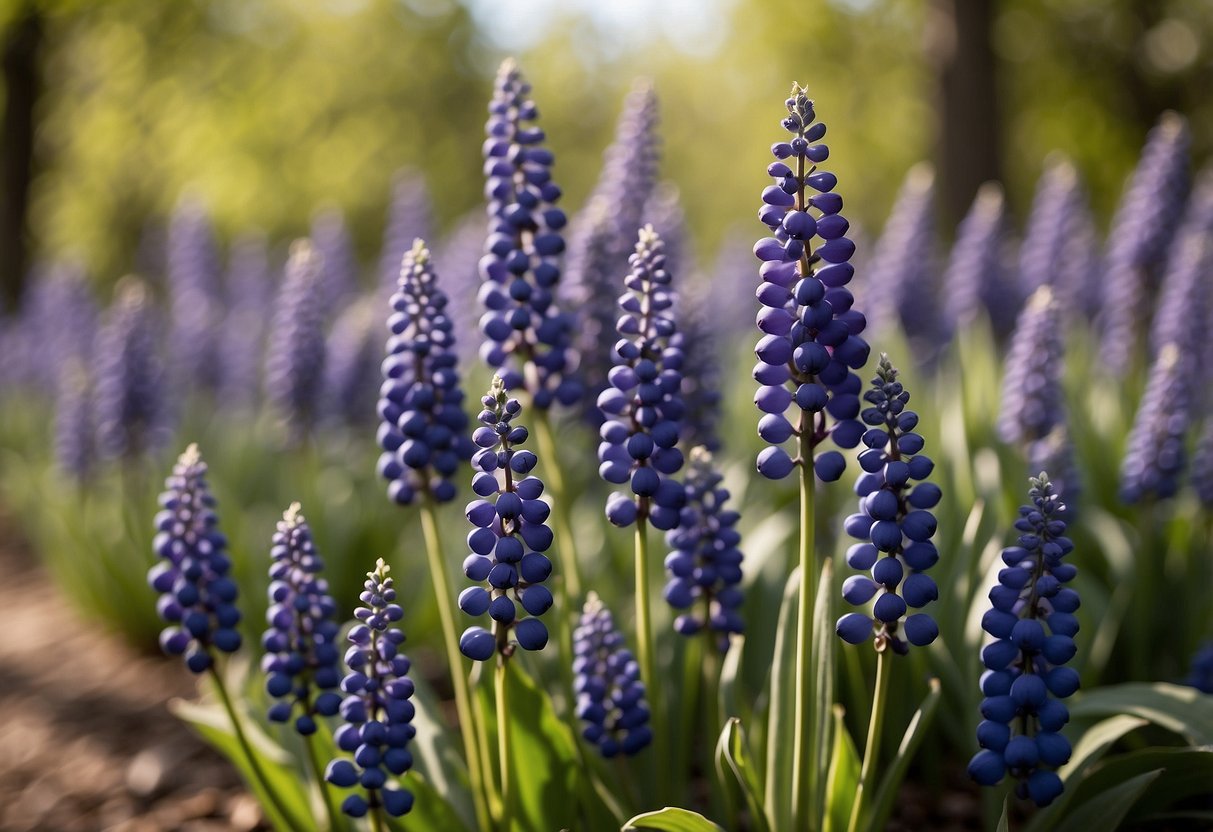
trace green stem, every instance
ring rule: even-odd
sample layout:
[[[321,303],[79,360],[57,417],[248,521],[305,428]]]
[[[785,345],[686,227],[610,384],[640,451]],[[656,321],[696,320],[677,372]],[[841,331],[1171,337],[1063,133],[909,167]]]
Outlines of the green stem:
[[[848,827],[848,832],[857,832],[861,821],[865,800],[875,788],[874,777],[877,762],[889,681],[889,665],[891,652],[887,645],[877,653],[877,668],[875,689],[873,695],[871,715],[862,763],[859,783]]]
[[[811,693],[812,626],[817,574],[815,554],[814,474],[812,464],[812,439],[814,427],[811,414],[802,413],[799,426],[800,516],[799,564],[800,576],[794,691],[792,798],[793,816],[798,829],[814,829],[818,820],[811,816],[813,803],[810,781],[815,745],[810,734],[812,728],[808,716]]]
[[[488,791],[482,768],[477,737],[480,733],[472,706],[467,677],[463,670],[463,657],[459,650],[451,590],[443,556],[434,503],[431,496],[427,494],[420,511],[429,568],[433,583],[456,703],[460,731],[466,756],[478,827],[484,829],[489,828]]]
[[[553,518],[559,543],[557,548],[563,581],[557,580],[558,591],[567,592],[562,608],[567,614],[570,610],[566,597],[581,599],[582,588],[575,534],[573,533],[570,515],[571,499],[566,489],[550,419],[547,410],[537,410],[534,422],[542,460],[547,460],[544,470],[544,477],[548,480],[553,506]]]
[[[373,832],[385,832],[385,828],[380,805],[373,806],[369,812],[370,818],[370,822]]]
[[[511,780],[511,743],[510,739],[507,683],[508,661],[504,656],[499,656],[495,677],[498,753],[500,772],[500,787],[501,809],[500,828],[501,832],[511,832],[514,809],[514,797]]]
[[[324,771],[317,754],[312,735],[304,736],[304,744],[307,752],[308,760],[317,784],[320,790],[329,823],[329,829],[335,832],[339,829],[338,822],[338,811],[332,801],[324,776]]]
[[[222,703],[232,724],[237,740],[257,781],[276,813],[284,823],[290,823],[291,817],[275,792],[270,785],[248,740],[221,676],[213,663],[209,670]]]
[[[634,557],[635,581],[635,600],[637,623],[638,656],[640,669],[651,711],[654,715],[662,713],[654,667],[654,645],[650,603],[649,564],[647,532],[647,523],[644,517],[639,517],[636,522]]]

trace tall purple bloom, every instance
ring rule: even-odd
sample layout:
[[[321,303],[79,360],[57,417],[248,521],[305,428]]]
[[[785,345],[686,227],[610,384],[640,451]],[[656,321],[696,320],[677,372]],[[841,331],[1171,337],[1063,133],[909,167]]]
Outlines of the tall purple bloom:
[[[383,287],[385,295],[390,295],[396,288],[402,259],[416,239],[431,239],[433,234],[430,196],[423,177],[416,171],[405,169],[397,172],[393,178],[391,196],[378,267],[379,285]]]
[[[145,285],[136,278],[128,277],[120,281],[115,290],[115,297],[98,334],[94,374],[96,387],[95,414],[98,448],[101,455],[108,458],[134,457],[161,447],[167,439],[167,409],[162,367],[159,360],[158,315]]]
[[[603,418],[598,453],[600,476],[610,484],[629,484],[633,497],[614,491],[607,500],[606,514],[612,524],[624,527],[647,517],[657,529],[669,530],[676,526],[685,497],[684,488],[671,478],[682,468],[683,456],[677,445],[685,409],[680,393],[684,355],[677,344],[670,274],[666,271],[662,241],[650,225],[641,230],[619,305],[622,312],[615,327],[620,337],[613,349],[614,366],[608,376],[609,387],[597,397]]]
[[[539,618],[553,606],[553,593],[544,585],[553,568],[546,554],[554,538],[546,522],[551,508],[542,498],[544,482],[531,473],[539,461],[533,452],[518,448],[529,438],[527,428],[512,423],[522,410],[518,400],[508,397],[500,377],[495,377],[488,395],[482,399],[481,425],[472,436],[479,449],[474,458],[473,490],[480,498],[467,503],[466,515],[473,528],[466,540],[471,553],[464,562],[464,574],[476,584],[462,591],[457,602],[464,613],[475,618],[487,613],[493,621],[491,632],[478,625],[467,628],[460,638],[460,651],[472,661],[486,661],[496,654],[505,659],[512,655],[516,645],[529,652],[545,648],[549,631]]]
[[[438,285],[428,248],[418,239],[405,255],[399,272],[398,291],[391,296],[392,313],[386,324],[390,333],[382,366],[383,381],[377,408],[381,421],[377,439],[383,451],[378,464],[380,474],[389,481],[388,494],[398,504],[407,505],[424,496],[443,503],[454,499],[457,490],[452,479],[460,464],[471,456],[473,448],[465,435],[468,421],[462,407],[464,397],[458,372],[452,323],[447,313],[448,298]]]
[[[219,389],[221,381],[220,339],[218,335],[223,317],[223,297],[219,258],[213,229],[205,205],[197,198],[185,197],[178,203],[170,220],[168,232],[167,269],[171,318],[171,351],[173,382],[185,389],[213,392]]]
[[[1182,352],[1199,355],[1207,348],[1207,324],[1213,308],[1207,283],[1213,258],[1213,171],[1209,171],[1199,181],[1185,212],[1184,219],[1171,246],[1159,291],[1157,310],[1151,325],[1148,347],[1150,355],[1156,355],[1165,344],[1174,342]]]
[[[1176,343],[1169,343],[1162,348],[1149,370],[1149,380],[1128,439],[1128,447],[1121,466],[1120,498],[1126,503],[1133,504],[1146,499],[1163,499],[1173,496],[1178,490],[1185,461],[1185,444],[1192,413],[1194,355],[1183,353]]]
[[[692,360],[683,364],[682,396],[685,407],[681,435],[684,444],[691,447],[703,446],[710,451],[718,451],[721,445],[718,424],[722,416],[722,339],[713,315],[718,308],[718,301],[701,287],[695,287],[679,296],[677,311],[680,326],[674,342],[684,356],[690,356]]]
[[[1066,665],[1075,654],[1078,623],[1073,614],[1081,603],[1077,593],[1064,585],[1074,578],[1077,569],[1061,559],[1073,550],[1073,544],[1065,535],[1065,505],[1044,472],[1031,480],[1030,504],[1022,507],[1015,528],[1021,533],[1017,545],[1003,549],[1002,560],[1006,565],[989,595],[992,606],[982,618],[982,628],[995,639],[984,646],[981,656],[986,669],[981,678],[983,720],[976,729],[980,750],[969,763],[968,773],[979,785],[994,786],[1008,774],[1017,780],[1016,795],[1045,807],[1063,793],[1063,783],[1054,770],[1069,761],[1072,746],[1060,732],[1070,715],[1062,701],[1079,689],[1079,675]]]
[[[740,609],[743,599],[741,587],[743,554],[738,548],[741,538],[735,527],[740,517],[737,511],[725,508],[730,495],[722,485],[723,477],[715,467],[710,453],[703,446],[692,449],[685,481],[686,503],[678,526],[666,533],[666,542],[672,549],[664,561],[669,579],[663,591],[664,599],[675,609],[681,611],[673,623],[677,632],[689,636],[702,632],[711,633],[720,652],[728,651],[730,634],[745,631]]]
[[[380,303],[375,298],[367,296],[350,303],[336,319],[327,337],[324,375],[323,410],[330,421],[360,430],[373,427],[376,399],[382,379],[383,346],[379,318]]]
[[[14,326],[10,348],[5,354],[5,362],[16,381],[33,389],[55,394],[60,369],[70,360],[85,360],[92,354],[98,323],[97,304],[81,265],[71,262],[56,262],[37,266],[33,271]]]
[[[274,289],[271,277],[266,239],[262,233],[246,232],[234,241],[230,250],[226,276],[227,310],[222,329],[223,337],[220,347],[222,358],[222,399],[225,406],[249,408],[257,401],[261,387],[265,343],[265,321],[269,318]]]
[[[1175,232],[1188,192],[1190,135],[1185,118],[1167,111],[1150,132],[1140,160],[1129,181],[1110,227],[1111,233],[1105,257],[1102,322],[1103,330],[1101,355],[1111,373],[1120,373],[1128,368],[1140,344],[1158,283],[1157,265],[1164,261],[1167,248]]]
[[[853,606],[865,606],[875,597],[871,614],[855,612],[840,617],[835,632],[849,644],[860,644],[875,634],[875,649],[907,654],[909,645],[926,646],[936,639],[940,630],[929,613],[907,614],[908,609],[921,609],[938,598],[938,586],[925,573],[938,561],[938,550],[931,541],[938,525],[932,510],[942,497],[940,488],[926,480],[935,465],[922,451],[925,440],[913,430],[919,420],[916,413],[906,408],[909,398],[887,356],[882,355],[877,373],[863,399],[871,405],[861,415],[868,428],[861,439],[867,447],[858,458],[864,473],[856,483],[860,511],[847,517],[844,528],[850,536],[863,542],[851,546],[846,556],[849,567],[871,574],[850,576],[843,584],[842,597]]]
[[[213,665],[214,650],[231,654],[239,648],[241,640],[237,627],[241,616],[235,604],[238,593],[237,585],[228,575],[232,562],[226,553],[227,539],[219,530],[214,500],[206,480],[207,468],[195,444],[191,444],[179,458],[165,484],[166,489],[160,496],[161,510],[155,518],[156,535],[152,547],[161,561],[149,571],[148,580],[152,588],[161,594],[157,606],[160,617],[170,625],[162,631],[160,642],[164,651],[172,655],[184,655],[188,668],[195,673],[202,673]]]
[[[982,185],[968,213],[959,226],[943,281],[947,293],[943,303],[951,330],[963,329],[981,315],[987,315],[999,337],[1005,336],[1009,327],[1000,329],[1005,323],[1007,305],[1015,306],[1019,299],[1008,297],[1008,276],[1004,268],[1003,253],[1005,238],[1005,202],[1002,189],[996,182]]]
[[[457,352],[460,366],[471,367],[478,359],[478,341],[470,335],[479,329],[480,308],[474,300],[480,287],[479,263],[482,253],[484,238],[483,211],[476,210],[463,217],[434,250],[433,257],[436,272],[442,276],[449,297],[460,300],[448,306],[448,313],[452,320],[455,331],[467,335],[457,340]]]
[[[738,228],[730,231],[722,241],[707,276],[707,288],[699,297],[711,298],[712,322],[723,349],[722,353],[729,365],[740,354],[738,342],[749,337],[753,324],[754,291],[761,285],[753,267],[753,255],[750,249],[749,234]]]
[[[574,633],[574,686],[577,697],[576,712],[583,725],[582,736],[608,758],[622,754],[629,756],[637,754],[652,742],[649,705],[645,699],[645,688],[640,676],[640,668],[608,610],[592,591],[587,598],[579,624]]]
[[[1089,260],[1092,254],[1084,237],[1090,220],[1082,187],[1078,174],[1071,162],[1063,157],[1053,157],[1048,160],[1038,183],[1020,250],[1019,267],[1020,285],[1025,298],[1041,286],[1049,286],[1058,298],[1062,309],[1070,313],[1080,312],[1092,302],[1083,296],[1088,289],[1085,279],[1092,265]]]
[[[353,755],[353,760],[342,757],[329,762],[324,779],[341,789],[359,787],[362,792],[349,795],[342,803],[342,811],[353,818],[378,813],[380,809],[395,818],[408,813],[413,806],[413,794],[389,779],[389,774],[397,777],[412,768],[413,756],[408,747],[417,731],[411,723],[416,711],[411,699],[416,688],[408,675],[412,663],[399,649],[406,637],[394,624],[403,618],[403,610],[396,602],[396,591],[389,567],[379,558],[375,570],[369,573],[354,615],[358,622],[346,636],[351,645],[343,658],[350,672],[341,680],[341,689],[346,695],[339,708],[344,723],[332,736],[340,751]]]
[[[339,684],[338,625],[335,620],[336,605],[329,593],[327,581],[321,577],[323,563],[315,548],[310,529],[301,512],[300,503],[292,503],[278,524],[272,539],[268,612],[266,616],[269,627],[263,634],[262,645],[265,651],[261,664],[262,671],[267,674],[266,691],[277,700],[269,709],[269,718],[276,722],[287,722],[296,712],[295,729],[304,736],[316,732],[315,716],[336,715],[341,699],[334,690]]]
[[[1192,463],[1192,486],[1201,505],[1207,509],[1213,508],[1213,418],[1207,418],[1197,440]]]
[[[900,320],[901,330],[918,348],[934,350],[939,346],[938,334],[942,323],[934,246],[935,177],[932,168],[921,162],[908,172],[883,231],[876,243],[869,269],[871,295],[868,299],[870,314],[879,316],[874,323],[883,329]]]
[[[672,274],[685,275],[690,274],[695,264],[688,261],[687,229],[685,213],[682,206],[679,189],[672,182],[663,182],[654,189],[645,206],[646,222],[650,223],[661,237],[665,244],[667,267]]]
[[[768,478],[783,479],[798,465],[812,465],[822,481],[837,481],[846,464],[838,451],[823,452],[814,460],[790,456],[781,445],[795,435],[809,454],[828,437],[842,448],[854,448],[864,429],[858,421],[862,383],[853,371],[865,366],[870,347],[859,335],[866,326],[865,316],[853,307],[854,297],[846,288],[855,272],[849,261],[856,247],[846,236],[850,223],[841,215],[843,200],[835,191],[836,175],[816,169],[828,156],[828,147],[820,141],[826,131],[804,89],[796,84],[786,102],[788,114],[781,124],[793,138],[772,145],[775,160],[766,170],[775,182],[763,191],[759,220],[774,233],[755,244],[754,253],[762,262],[757,296],[763,307],[756,317],[762,336],[754,349],[758,359],[753,375],[760,385],[754,403],[765,414],[759,422],[758,434],[772,446],[758,454],[758,471]],[[791,410],[795,423],[785,415]]]
[[[489,234],[480,268],[484,280],[479,297],[487,310],[480,323],[486,339],[480,352],[488,365],[498,370],[509,390],[526,388],[535,407],[545,411],[555,403],[572,406],[581,396],[581,386],[572,375],[578,362],[574,346],[574,315],[560,311],[557,301],[561,273],[558,259],[566,247],[560,232],[567,220],[556,204],[562,190],[551,180],[552,152],[543,146],[545,132],[535,124],[539,111],[530,96],[530,88],[512,60],[505,60],[497,74],[484,147]]]
[[[64,364],[60,372],[56,394],[54,424],[54,456],[58,469],[82,482],[89,474],[95,462],[95,441],[91,395],[91,383],[85,364],[77,357]]]
[[[287,424],[293,439],[297,441],[315,425],[320,403],[325,355],[324,308],[320,292],[321,261],[309,240],[303,239],[292,244],[283,282],[277,297],[266,350],[266,386],[269,403]]]
[[[330,206],[322,209],[314,215],[311,226],[311,238],[322,260],[320,290],[326,310],[340,310],[359,292],[359,280],[358,265],[344,215],[338,208]]]

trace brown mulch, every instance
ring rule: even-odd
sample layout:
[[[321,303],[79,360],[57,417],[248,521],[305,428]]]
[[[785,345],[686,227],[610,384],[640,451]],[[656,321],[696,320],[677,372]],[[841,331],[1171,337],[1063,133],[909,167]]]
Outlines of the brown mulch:
[[[91,622],[83,621],[63,600],[16,535],[13,523],[0,515],[0,832],[161,832],[236,832],[262,828],[260,811],[231,767],[164,707],[169,698],[193,696],[194,682],[184,667],[157,657],[138,654]]]

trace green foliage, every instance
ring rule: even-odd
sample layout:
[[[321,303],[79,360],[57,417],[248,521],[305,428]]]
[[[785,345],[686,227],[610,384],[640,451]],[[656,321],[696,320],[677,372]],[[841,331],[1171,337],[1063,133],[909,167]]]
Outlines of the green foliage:
[[[654,832],[723,832],[722,828],[699,814],[678,808],[667,808],[653,812],[650,812],[635,816],[623,826],[621,832],[629,832],[647,830]]]

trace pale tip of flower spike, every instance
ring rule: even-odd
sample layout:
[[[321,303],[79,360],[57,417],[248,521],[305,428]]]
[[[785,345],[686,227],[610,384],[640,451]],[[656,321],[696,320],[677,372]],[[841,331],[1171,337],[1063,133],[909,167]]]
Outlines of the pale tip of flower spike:
[[[1005,200],[1005,194],[1000,183],[991,181],[982,184],[979,188],[975,201],[977,215],[988,218],[994,217],[1002,212]]]
[[[1158,122],[1158,129],[1170,139],[1177,137],[1187,129],[1187,121],[1183,115],[1171,110],[1167,110],[1160,115]]]
[[[374,571],[367,573],[367,576],[373,580],[381,580],[388,575],[390,571],[390,567],[381,557],[376,559],[376,566]]]
[[[638,239],[641,244],[651,245],[660,239],[658,232],[654,228],[650,222],[638,231]]]
[[[1037,311],[1045,309],[1053,305],[1054,301],[1054,295],[1050,286],[1046,285],[1041,285],[1031,296],[1027,304],[1028,308]]]
[[[288,525],[295,526],[305,521],[301,511],[301,504],[297,501],[291,503],[284,513],[283,518]]]
[[[190,443],[185,450],[179,457],[179,463],[186,466],[192,466],[198,464],[201,460],[201,455],[197,443]]]
[[[934,167],[926,161],[914,164],[907,173],[906,186],[909,191],[920,194],[929,190],[933,187],[935,179]]]
[[[1163,347],[1159,353],[1157,361],[1157,367],[1158,371],[1163,372],[1170,370],[1179,360],[1180,354],[1179,347],[1173,342],[1169,342]]]
[[[408,254],[416,264],[426,264],[430,259],[430,252],[424,240],[420,238],[415,238]]]

